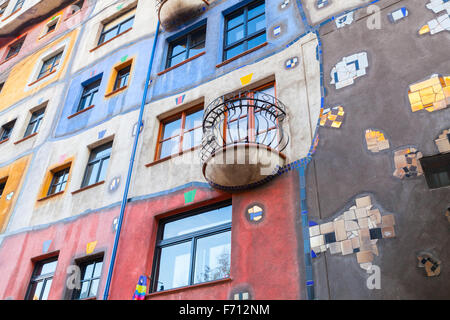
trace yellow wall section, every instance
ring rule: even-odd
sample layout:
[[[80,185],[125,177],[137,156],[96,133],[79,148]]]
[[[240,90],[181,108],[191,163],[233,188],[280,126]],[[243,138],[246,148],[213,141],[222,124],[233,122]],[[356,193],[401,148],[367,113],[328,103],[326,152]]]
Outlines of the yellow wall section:
[[[23,178],[25,174],[28,167],[31,155],[24,157],[7,166],[0,168],[0,181],[7,177],[7,182],[4,191],[0,200],[0,233],[3,233],[5,229],[11,213],[19,193],[21,187],[23,183]],[[6,200],[7,196],[9,193],[14,192],[14,194],[10,200]]]
[[[41,50],[19,62],[12,68],[1,92],[0,93],[0,111],[4,110],[22,99],[27,97],[36,93],[48,85],[60,79],[66,70],[69,59],[78,34],[78,30],[74,30],[65,36],[53,42]],[[65,59],[60,64],[55,75],[43,79],[32,86],[28,86],[30,78],[34,70],[36,65],[40,63],[39,58],[48,50],[56,46],[70,37],[70,39],[64,50],[65,50]]]

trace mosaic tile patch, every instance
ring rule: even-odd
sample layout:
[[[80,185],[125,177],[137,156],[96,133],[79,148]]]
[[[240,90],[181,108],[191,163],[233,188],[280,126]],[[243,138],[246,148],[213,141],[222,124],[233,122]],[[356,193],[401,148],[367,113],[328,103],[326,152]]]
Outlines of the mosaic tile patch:
[[[389,13],[388,16],[388,20],[389,18],[390,22],[395,23],[405,18],[409,15],[409,13],[406,7],[403,7],[401,8]]]
[[[447,108],[450,104],[450,76],[443,77],[436,74],[433,74],[429,79],[410,85],[408,93],[408,96],[412,112],[415,112],[424,109],[429,112],[433,112],[439,110]]]
[[[344,109],[342,106],[337,106],[337,107],[325,109],[321,115],[319,124],[323,127],[334,128],[340,128],[343,122],[345,114]]]
[[[264,209],[259,205],[251,205],[247,210],[247,217],[249,221],[254,222],[259,222],[263,219],[264,215]]]
[[[414,148],[411,147],[409,148],[399,150],[394,153],[394,160],[395,170],[393,174],[396,177],[400,179],[407,178],[415,177],[423,175],[423,171],[419,159],[423,157],[422,153],[418,151]]]
[[[390,148],[390,144],[388,139],[385,137],[384,133],[378,130],[367,129],[365,133],[366,144],[369,151],[374,152],[372,153],[377,153],[381,151],[386,150]]]
[[[250,296],[249,292],[238,292],[240,293],[235,293],[233,296],[233,300],[250,300]]]
[[[310,239],[310,244],[313,251],[318,254],[329,250],[330,254],[354,255],[361,268],[366,269],[371,268],[374,257],[379,255],[377,244],[378,240],[383,239],[395,238],[395,219],[393,214],[382,215],[379,209],[373,206],[371,196],[356,197],[355,204],[342,214],[337,217],[333,221],[309,227]]]
[[[444,13],[435,19],[430,20],[424,26],[420,28],[419,33],[421,35],[430,33],[432,35],[446,30],[450,31],[450,0],[432,0],[425,6],[430,10],[432,10],[436,15],[444,11]]]
[[[88,243],[86,246],[86,254],[88,255],[94,252],[95,249],[97,244],[97,241],[95,241]]]
[[[292,69],[296,67],[299,63],[299,59],[298,57],[294,57],[289,59],[285,62],[285,68],[288,69]]]
[[[183,103],[185,99],[186,95],[184,95],[186,94],[182,95],[178,97],[175,99],[176,105],[179,105]]]
[[[147,292],[147,277],[145,276],[140,276],[139,280],[134,293],[132,300],[144,300]]]
[[[273,29],[273,34],[275,37],[280,35],[282,30],[281,31],[281,26],[275,26]]]
[[[290,1],[291,0],[284,0],[281,4],[280,8],[281,7],[283,9],[284,9],[289,5]]]
[[[47,240],[43,242],[42,253],[44,253],[44,254],[48,252],[51,244],[52,242],[52,240]]]
[[[194,202],[196,193],[197,191],[197,189],[192,190],[185,193],[184,194],[185,204],[191,203]]]
[[[338,17],[337,16],[335,21],[337,28],[341,28],[347,25],[349,25],[353,23],[354,19],[354,11],[347,13]]]
[[[441,268],[441,261],[435,257],[435,256],[430,253],[423,252],[418,255],[417,258],[419,262],[418,263],[418,267],[420,268],[424,268],[426,276],[431,277],[437,276],[440,274]]]
[[[328,0],[317,0],[316,5],[317,8],[320,9],[321,9],[329,5],[330,3],[330,1]]]
[[[354,84],[355,79],[366,75],[366,70],[368,67],[368,60],[366,52],[362,52],[344,58],[339,62],[333,68],[331,72],[331,80],[330,84],[335,85],[336,89],[340,89],[347,86]]]
[[[443,131],[435,141],[437,147],[440,153],[445,153],[450,152],[450,127],[449,129],[443,130]]]
[[[245,76],[240,78],[240,79],[242,86],[244,86],[248,84],[252,81],[253,75],[253,73],[252,73],[250,74],[249,74]]]

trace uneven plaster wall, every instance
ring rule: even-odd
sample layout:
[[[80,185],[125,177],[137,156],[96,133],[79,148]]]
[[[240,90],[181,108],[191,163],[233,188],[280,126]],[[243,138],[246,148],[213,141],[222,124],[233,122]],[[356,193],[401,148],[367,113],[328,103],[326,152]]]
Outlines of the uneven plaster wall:
[[[330,0],[330,4],[320,9],[316,6],[318,0],[302,0],[304,7],[311,24],[315,25],[335,15],[338,15],[342,13],[347,10],[352,9],[365,4],[369,4],[370,0]]]
[[[30,56],[19,62],[14,66],[9,74],[8,78],[4,85],[3,89],[0,93],[0,111],[10,107],[20,100],[37,93],[46,86],[60,79],[65,74],[67,65],[71,56],[73,47],[79,31],[75,30],[62,37]],[[39,72],[38,68],[42,64],[41,60],[55,52],[55,50],[59,50],[64,45],[64,54],[56,72],[48,77],[33,84],[36,79]]]

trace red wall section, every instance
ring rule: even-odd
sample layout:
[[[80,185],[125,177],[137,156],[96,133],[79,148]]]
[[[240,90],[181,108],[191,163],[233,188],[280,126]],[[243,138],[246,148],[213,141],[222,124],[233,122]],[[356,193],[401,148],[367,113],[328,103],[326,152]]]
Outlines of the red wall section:
[[[231,258],[231,278],[210,283],[150,294],[146,299],[191,299],[195,300],[210,299],[230,299],[235,292],[244,291],[250,292],[252,299],[300,299],[300,282],[296,224],[298,196],[294,188],[297,180],[295,173],[286,174],[259,188],[232,195],[233,208]],[[0,298],[24,299],[33,268],[33,260],[39,260],[44,257],[43,244],[46,240],[52,240],[48,253],[59,252],[58,263],[49,297],[49,299],[62,299],[67,298],[66,282],[68,277],[65,270],[78,258],[86,256],[86,246],[89,242],[98,241],[94,254],[104,252],[105,256],[98,298],[102,300],[112,246],[114,241],[113,220],[119,215],[119,207],[81,216],[70,221],[60,222],[37,230],[20,233],[6,237],[0,247]],[[150,199],[129,203],[123,225],[111,287],[109,299],[131,299],[140,275],[151,275],[157,228],[159,219],[230,198],[231,195],[205,187],[192,187]],[[247,207],[256,203],[263,205],[265,209],[264,219],[257,223],[251,222],[245,217]],[[185,205],[184,193],[193,189],[197,189],[194,202]]]

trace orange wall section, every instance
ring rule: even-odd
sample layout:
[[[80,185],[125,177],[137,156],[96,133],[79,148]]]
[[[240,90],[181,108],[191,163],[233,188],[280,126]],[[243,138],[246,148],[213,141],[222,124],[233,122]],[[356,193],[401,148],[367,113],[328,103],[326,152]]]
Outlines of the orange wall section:
[[[8,77],[0,94],[0,111],[4,110],[22,99],[32,95],[39,91],[48,85],[57,81],[64,75],[73,50],[74,45],[79,32],[77,29],[64,36],[48,45],[34,54],[17,63],[12,69]],[[39,65],[43,54],[53,48],[58,48],[58,45],[67,40],[68,41],[64,49],[64,57],[57,69],[56,73],[46,78],[43,78],[35,84],[31,86],[28,85],[37,78],[37,74],[31,79],[32,74],[35,70],[36,65]]]
[[[0,180],[7,178],[6,186],[2,195],[0,199],[0,233],[4,232],[9,219],[11,213],[14,206],[24,179],[23,178],[27,170],[31,158],[31,154],[22,158],[7,166],[0,168]],[[7,201],[7,197],[11,192],[15,192],[14,193],[11,199]]]

